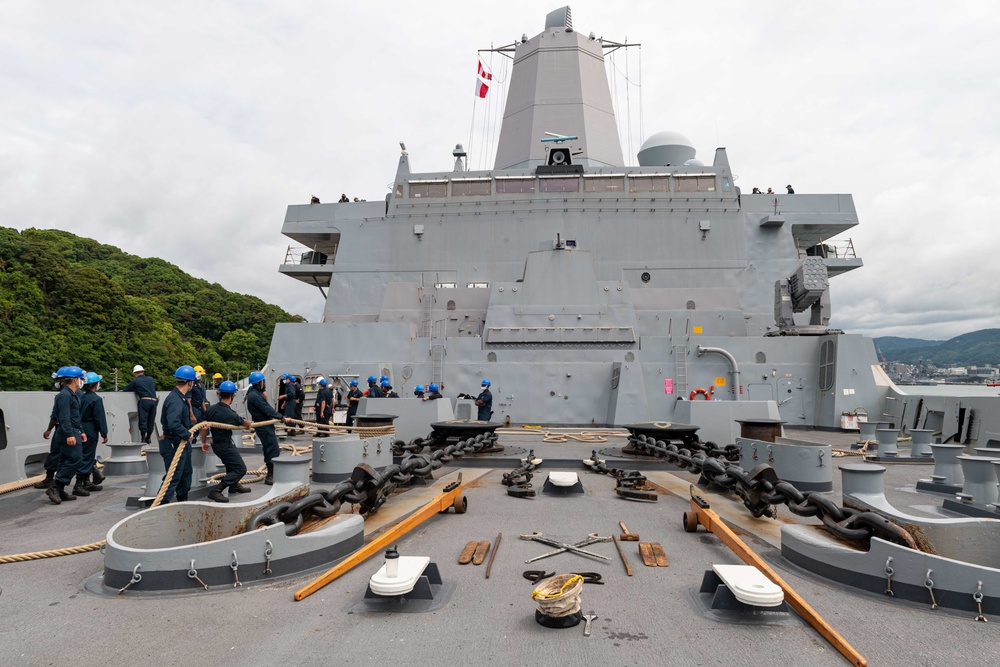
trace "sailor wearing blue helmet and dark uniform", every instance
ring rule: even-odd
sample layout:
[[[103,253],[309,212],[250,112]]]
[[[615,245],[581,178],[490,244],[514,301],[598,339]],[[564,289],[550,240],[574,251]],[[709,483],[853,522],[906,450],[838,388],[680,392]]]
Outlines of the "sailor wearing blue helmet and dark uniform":
[[[59,466],[60,446],[54,439],[50,441],[50,450],[43,464],[43,468],[45,471],[45,476],[44,480],[34,483],[33,487],[41,490],[45,490],[51,487],[54,483],[54,479],[55,473]],[[46,429],[43,433],[43,438],[48,440],[57,425],[56,414],[56,405],[54,401],[48,425]],[[61,389],[63,380],[61,378],[68,367],[64,367],[59,368],[51,377],[56,380],[54,385],[56,389]]]
[[[77,480],[72,493],[78,496],[89,496],[90,492],[104,490],[100,483],[104,480],[95,467],[97,446],[100,437],[105,445],[108,441],[108,428],[103,400],[98,393],[102,376],[93,372],[87,372],[85,379],[85,384],[80,397],[82,429],[86,436],[86,441],[83,446],[81,463],[77,476]],[[92,473],[94,478],[91,483]]]
[[[154,380],[146,374],[142,365],[134,365],[133,372],[135,379],[123,388],[122,392],[134,392],[137,400],[138,424],[142,443],[148,444],[155,429],[156,406],[158,401]]]
[[[399,394],[392,390],[391,382],[387,379],[385,379],[380,382],[380,387],[385,397],[390,398],[399,398]]]
[[[384,395],[378,385],[378,379],[374,376],[369,376],[368,381],[368,389],[365,394],[368,398],[382,398]]]
[[[493,399],[490,390],[491,382],[487,379],[483,379],[481,386],[482,390],[475,400],[475,405],[478,406],[478,415],[477,419],[480,421],[490,421],[492,414],[492,405]]]
[[[430,383],[427,387],[428,394],[421,399],[425,401],[430,400],[434,400],[439,399],[444,397],[440,394],[438,385],[434,383]]]
[[[315,407],[316,423],[320,425],[329,425],[333,412],[333,391],[328,387],[328,383],[325,378],[321,378],[318,382],[320,387],[316,397]],[[326,437],[330,434],[324,429],[320,429],[316,437]]]
[[[189,429],[193,426],[191,419],[192,410],[189,401],[189,394],[196,378],[196,371],[189,365],[183,365],[174,372],[175,386],[165,400],[160,419],[163,436],[159,443],[159,452],[164,461],[165,468],[168,472],[177,450],[182,441],[190,440],[192,435]],[[163,498],[163,504],[175,501],[186,502],[191,485],[193,472],[191,457],[191,448],[192,444],[183,448],[176,470],[169,482]]]
[[[264,393],[266,379],[263,373],[254,370],[249,377],[250,387],[246,396],[247,409],[253,422],[261,422],[277,419],[287,423],[289,418],[283,416],[271,407]],[[265,484],[273,485],[273,459],[280,455],[280,449],[273,424],[262,426],[254,427],[255,435],[261,440],[266,468]],[[294,407],[294,401],[286,400],[286,408],[290,404]]]
[[[212,488],[208,496],[210,500],[224,503],[229,501],[228,497],[222,494],[228,488],[231,493],[249,493],[250,489],[241,485],[240,481],[247,472],[246,466],[232,439],[232,430],[211,427],[212,442],[211,449],[225,466],[226,473],[218,485]],[[250,428],[250,422],[244,419],[230,407],[237,390],[236,384],[228,380],[221,383],[218,388],[219,402],[210,406],[205,414],[206,421]],[[207,432],[202,430],[202,450],[208,452]]]
[[[56,429],[53,439],[53,444],[59,447],[58,467],[55,472],[52,486],[45,491],[52,503],[59,504],[63,501],[73,501],[77,497],[66,492],[65,487],[70,483],[80,467],[85,436],[82,430],[79,395],[78,390],[83,386],[85,375],[83,370],[75,366],[61,368],[57,374],[62,386],[55,400],[54,415],[56,422]]]
[[[346,426],[354,426],[354,417],[358,409],[360,399],[364,396],[359,389],[359,384],[357,380],[350,380],[350,390],[347,396],[348,403],[348,407],[346,415]]]
[[[425,394],[424,386],[419,384],[414,387],[414,397],[422,399]]]

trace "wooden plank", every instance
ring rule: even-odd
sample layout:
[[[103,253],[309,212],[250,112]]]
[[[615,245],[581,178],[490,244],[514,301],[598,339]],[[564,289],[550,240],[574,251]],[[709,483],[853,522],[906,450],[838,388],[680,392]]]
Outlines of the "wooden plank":
[[[669,566],[669,562],[662,544],[658,543],[652,543],[652,550],[657,566],[665,567]]]
[[[643,562],[646,566],[653,567],[657,566],[656,558],[652,548],[652,543],[644,542],[639,542],[639,548],[641,557]]]
[[[490,540],[483,540],[478,542],[474,551],[473,564],[478,566],[483,563],[490,548]]]
[[[710,509],[707,502],[695,495],[692,487],[691,507],[700,524],[714,534],[734,552],[744,562],[757,568],[769,579],[784,590],[786,602],[798,613],[850,662],[858,667],[867,667],[867,660],[858,652],[838,633],[798,594],[730,529],[721,520],[715,512]]]
[[[326,572],[295,592],[294,599],[299,602],[341,576],[394,542],[414,528],[435,515],[445,511],[457,502],[462,503],[462,485],[458,484],[453,488],[438,495],[431,501],[355,552]]]

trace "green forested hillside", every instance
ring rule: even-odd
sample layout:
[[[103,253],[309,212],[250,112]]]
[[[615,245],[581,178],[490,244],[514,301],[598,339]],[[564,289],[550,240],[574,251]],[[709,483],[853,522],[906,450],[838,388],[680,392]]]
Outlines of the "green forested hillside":
[[[890,337],[874,339],[875,344],[888,361],[915,364],[926,362],[940,366],[963,365],[1000,365],[1000,329],[984,329],[958,336],[946,341],[931,341]]]
[[[62,365],[77,365],[104,375],[107,388],[111,369],[118,367],[125,382],[131,379],[131,367],[141,363],[165,390],[168,378],[180,364],[203,365],[209,376],[216,372],[243,375],[265,361],[275,322],[305,321],[255,297],[229,292],[219,285],[191,277],[172,264],[156,258],[139,258],[114,247],[62,231],[27,229],[22,232],[0,226],[0,390],[35,390],[51,387],[50,373]]]

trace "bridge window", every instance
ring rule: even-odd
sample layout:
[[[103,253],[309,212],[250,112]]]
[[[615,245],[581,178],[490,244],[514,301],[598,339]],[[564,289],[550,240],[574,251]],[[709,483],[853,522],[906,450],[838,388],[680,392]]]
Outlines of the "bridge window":
[[[714,192],[716,189],[716,180],[714,175],[690,175],[676,174],[676,192]]]
[[[487,178],[485,179],[457,179],[452,181],[452,196],[482,196],[491,194],[491,180]]]
[[[497,194],[533,194],[535,190],[535,178],[496,178],[496,190]]]
[[[539,192],[556,193],[579,192],[579,177],[563,177],[541,177],[539,180]]]
[[[606,192],[619,193],[624,191],[624,180],[623,175],[604,175],[600,176],[584,176],[584,192]]]
[[[409,184],[409,198],[447,197],[448,180],[435,180],[433,181],[411,181]]]
[[[669,192],[669,185],[670,177],[667,175],[629,175],[629,182],[630,192],[634,193],[645,192]]]

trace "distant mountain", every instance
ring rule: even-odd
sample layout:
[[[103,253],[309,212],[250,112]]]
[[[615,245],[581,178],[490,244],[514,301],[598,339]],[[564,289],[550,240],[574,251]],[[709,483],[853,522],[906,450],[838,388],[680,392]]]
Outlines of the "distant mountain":
[[[171,386],[170,377],[178,366],[186,364],[204,366],[210,379],[216,371],[226,377],[242,376],[265,362],[276,322],[300,322],[304,320],[258,298],[228,291],[219,285],[191,276],[163,259],[132,256],[115,247],[63,231],[30,229],[21,231],[0,226],[0,390],[37,390],[52,387],[51,373],[59,367],[73,364],[105,376],[103,387],[113,389],[111,373],[117,367],[121,381],[129,382],[133,365],[142,364],[163,390]]]
[[[875,345],[887,361],[910,364],[929,363],[939,367],[955,365],[964,366],[990,364],[996,366],[1000,365],[1000,329],[985,329],[961,335],[946,341],[934,341],[896,337],[883,337],[874,339]]]

